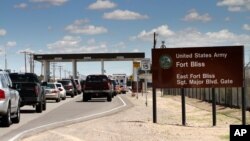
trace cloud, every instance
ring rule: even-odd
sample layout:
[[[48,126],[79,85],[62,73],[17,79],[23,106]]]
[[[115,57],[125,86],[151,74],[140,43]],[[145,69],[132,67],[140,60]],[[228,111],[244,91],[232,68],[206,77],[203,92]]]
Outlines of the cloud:
[[[97,0],[96,2],[88,6],[88,9],[95,10],[109,9],[113,8],[117,6],[116,4],[108,0]]]
[[[228,7],[228,10],[232,12],[246,11],[247,9],[247,11],[250,10],[250,0],[219,0],[219,2],[217,2],[217,6],[224,6]]]
[[[139,49],[133,49],[132,53],[133,52],[139,52]]]
[[[26,52],[31,53],[35,53],[35,51],[29,48],[25,48],[27,49],[20,50],[16,53],[20,53],[18,54]]]
[[[26,9],[28,6],[29,5],[25,3],[22,3],[14,5],[14,8],[21,9]]]
[[[80,37],[70,36],[64,36],[62,40],[57,41],[54,43],[49,44],[47,45],[48,49],[57,49],[66,48],[70,48],[68,49],[78,47],[80,42],[81,42],[81,38]]]
[[[85,19],[83,19],[79,20],[73,21],[75,22],[71,24],[66,27],[65,30],[69,32],[69,33],[80,34],[92,35],[101,34],[108,32],[108,30],[104,27],[100,26],[88,25],[87,24],[89,21]]]
[[[131,39],[135,40],[138,39],[151,41],[153,40],[152,38],[155,31],[158,35],[159,36],[166,38],[167,38],[174,35],[175,33],[171,30],[169,29],[168,25],[163,25],[146,32],[148,31],[144,30],[137,35],[132,37]]]
[[[148,16],[146,15],[142,15],[136,12],[131,11],[127,10],[115,10],[115,11],[108,13],[104,13],[103,17],[104,19],[117,20],[133,20],[144,19],[148,19]]]
[[[228,29],[224,29],[217,31],[213,32],[209,32],[203,33],[195,29],[189,28],[179,31],[175,31],[175,32],[169,29],[167,25],[163,25],[146,32],[145,30],[139,33],[134,39],[139,39],[144,41],[148,41],[152,42],[153,40],[153,32],[155,32],[158,34],[157,38],[158,42],[157,46],[159,47],[161,45],[159,41],[165,41],[165,45],[168,47],[179,47],[206,46],[210,46],[231,45],[249,45],[250,41],[250,35],[244,34],[236,34],[232,32],[231,33]],[[162,34],[162,30],[158,30],[160,29],[165,29],[165,32],[170,31],[168,32],[172,34]]]
[[[56,6],[60,6],[67,2],[69,0],[30,0],[30,2],[39,3],[46,3],[50,5]]]
[[[77,36],[65,36],[60,40],[55,42],[47,45],[48,48],[50,52],[55,53],[77,53],[81,52],[86,53],[86,52],[90,53],[101,52],[108,52],[107,44],[103,42],[98,43],[94,40],[96,39],[91,39],[85,42],[83,42],[81,38]],[[84,43],[88,43],[86,44],[84,46]]]
[[[15,41],[8,41],[5,46],[8,47],[15,47],[17,45]]]
[[[250,25],[249,24],[245,24],[241,27],[245,30],[250,31]]]
[[[0,36],[5,36],[7,32],[5,29],[1,29],[0,27]]]
[[[185,21],[192,21],[190,22],[195,21],[208,22],[212,20],[211,16],[207,13],[202,15],[198,13],[195,9],[191,9],[193,10],[188,11],[188,14],[182,19]]]

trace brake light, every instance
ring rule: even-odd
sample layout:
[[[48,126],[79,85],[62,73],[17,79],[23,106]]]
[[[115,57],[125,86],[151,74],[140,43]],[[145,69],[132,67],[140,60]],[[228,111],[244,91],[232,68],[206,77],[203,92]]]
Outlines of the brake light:
[[[110,89],[110,84],[108,83],[104,83],[103,88],[106,89]]]
[[[52,90],[51,93],[57,93],[59,91],[56,90]]]
[[[72,85],[68,85],[64,87],[67,89],[72,89],[74,87]]]
[[[5,99],[5,92],[4,91],[0,89],[0,100]]]
[[[35,86],[34,89],[36,96],[40,95],[39,94],[38,86]]]

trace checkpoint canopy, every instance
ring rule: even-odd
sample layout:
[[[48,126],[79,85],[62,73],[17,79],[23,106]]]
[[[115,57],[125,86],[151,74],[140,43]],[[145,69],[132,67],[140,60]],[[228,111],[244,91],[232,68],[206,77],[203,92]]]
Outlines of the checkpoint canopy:
[[[216,47],[209,47],[175,48],[162,48],[152,49],[152,54],[153,88],[190,88],[221,87],[243,87],[244,69],[244,46],[218,46]]]
[[[50,72],[50,62],[72,62],[72,73],[74,78],[76,78],[77,74],[77,62],[81,62],[100,61],[101,63],[101,71],[103,75],[104,73],[104,61],[131,61],[140,60],[144,58],[145,58],[145,53],[141,52],[135,52],[131,53],[82,53],[54,54],[34,54],[34,60],[42,62],[44,66],[43,68],[44,76],[45,76],[44,79],[46,82],[49,78]]]
[[[131,61],[139,59],[139,60],[145,58],[145,53],[141,52],[135,52],[133,53],[82,53],[64,54],[34,54],[34,60],[41,61],[45,60],[48,61],[59,61],[57,62],[64,61],[70,61],[74,60],[79,61],[116,61]]]

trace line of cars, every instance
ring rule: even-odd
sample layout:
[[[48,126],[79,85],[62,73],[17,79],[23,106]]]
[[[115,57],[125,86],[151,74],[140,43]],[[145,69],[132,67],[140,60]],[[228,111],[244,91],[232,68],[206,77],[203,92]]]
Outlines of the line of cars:
[[[85,102],[93,98],[106,97],[108,102],[111,102],[113,97],[119,93],[120,93],[120,87],[115,81],[110,79],[105,75],[88,75],[85,80],[81,80],[71,78],[67,79],[58,80],[57,82],[41,82],[36,74],[32,73],[10,73],[0,70],[0,122],[1,126],[8,127],[13,123],[20,123],[20,107],[27,105],[32,105],[37,113],[42,113],[42,111],[46,110],[47,104],[46,100],[54,100],[57,102],[59,102],[66,99],[66,96],[74,97],[78,94],[83,93],[83,101]]]
[[[57,102],[59,102],[66,99],[66,95],[70,95],[72,98],[76,95],[81,93],[81,86],[78,86],[75,82],[80,80],[68,79],[63,79],[57,82],[41,82],[36,74],[32,73],[11,73],[1,70],[0,71],[0,126],[5,127],[9,127],[13,123],[20,123],[20,107],[27,105],[34,106],[36,113],[42,113],[42,111],[46,110],[47,106],[47,100],[54,100]]]

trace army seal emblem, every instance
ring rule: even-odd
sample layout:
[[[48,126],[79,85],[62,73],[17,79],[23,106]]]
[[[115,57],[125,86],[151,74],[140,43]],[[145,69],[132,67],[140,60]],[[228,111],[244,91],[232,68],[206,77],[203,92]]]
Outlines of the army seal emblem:
[[[167,55],[162,55],[159,59],[159,63],[161,68],[163,69],[167,69],[171,68],[171,67],[173,63],[171,56]]]

